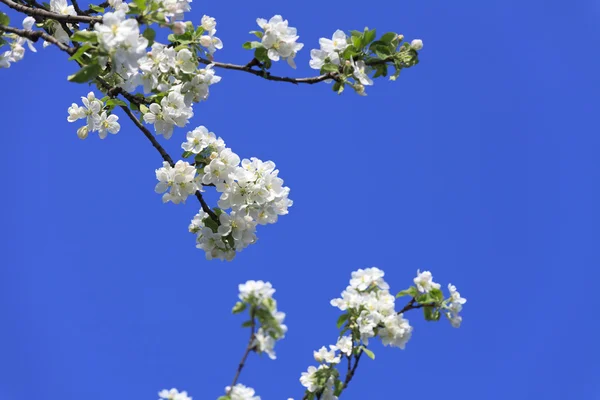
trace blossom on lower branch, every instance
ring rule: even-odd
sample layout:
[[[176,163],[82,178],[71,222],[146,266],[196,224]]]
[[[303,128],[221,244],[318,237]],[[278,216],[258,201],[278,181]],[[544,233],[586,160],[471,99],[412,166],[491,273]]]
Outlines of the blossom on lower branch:
[[[232,311],[235,315],[249,309],[250,320],[245,322],[243,326],[259,327],[257,331],[253,336],[254,340],[252,344],[252,349],[258,353],[266,353],[272,359],[276,359],[274,348],[276,341],[283,339],[287,330],[287,326],[283,323],[285,318],[285,313],[278,311],[276,300],[272,297],[275,291],[272,287],[271,283],[267,282],[251,280],[239,285],[239,300],[234,306]]]
[[[225,392],[229,394],[220,399],[235,400],[261,400],[260,396],[255,396],[255,390],[242,384],[236,384],[233,388],[229,387],[229,386],[225,388]]]
[[[169,390],[164,389],[162,390],[158,393],[159,399],[160,400],[162,399],[167,400],[192,400],[192,397],[189,397],[186,391],[179,392],[177,389],[173,388]]]
[[[377,268],[358,269],[352,273],[349,286],[342,292],[341,297],[331,300],[331,305],[345,312],[338,318],[338,328],[342,329],[336,344],[314,351],[314,357],[319,366],[310,366],[307,371],[301,374],[300,382],[306,389],[305,398],[312,400],[316,398],[323,400],[336,400],[344,388],[344,382],[339,378],[340,374],[336,367],[343,358],[347,358],[350,366],[354,363],[353,371],[359,358],[364,353],[371,358],[375,358],[374,354],[368,347],[370,339],[379,338],[384,346],[390,346],[404,349],[412,335],[413,329],[408,320],[404,318],[404,312],[421,308],[427,321],[438,321],[443,310],[453,326],[458,327],[463,319],[458,315],[466,301],[453,285],[447,285],[451,296],[445,300],[439,284],[434,282],[430,271],[418,272],[414,281],[415,285],[400,292],[395,296],[390,294],[388,285],[383,278],[385,273]],[[400,311],[396,311],[395,298],[409,295],[413,298]]]

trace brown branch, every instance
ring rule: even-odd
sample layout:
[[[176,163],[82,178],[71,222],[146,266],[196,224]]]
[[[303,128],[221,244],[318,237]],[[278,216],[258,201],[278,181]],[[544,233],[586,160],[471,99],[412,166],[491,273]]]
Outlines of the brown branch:
[[[34,8],[30,7],[19,4],[11,0],[0,0],[0,2],[5,4],[9,7],[15,10],[26,14],[31,16],[38,17],[46,18],[58,21],[69,23],[77,23],[75,22],[90,23],[101,22],[103,18],[99,17],[94,17],[82,15],[73,16],[71,15],[64,15],[45,10],[46,9]]]
[[[315,84],[330,79],[336,79],[337,74],[333,73],[329,73],[313,77],[299,78],[295,78],[275,76],[266,71],[253,69],[250,67],[257,64],[251,62],[246,65],[240,65],[210,61],[210,60],[199,57],[198,61],[202,64],[208,65],[213,64],[215,67],[232,70],[236,70],[246,72],[270,81],[286,82],[296,84]]]
[[[21,37],[26,38],[34,42],[36,42],[41,38],[50,43],[54,44],[61,50],[69,54],[70,55],[74,54],[76,50],[60,42],[52,36],[42,31],[38,31],[19,29],[7,26],[0,25],[0,31],[2,31],[15,34]]]
[[[171,157],[156,139],[152,133],[148,130],[132,112],[127,106],[119,106],[127,115],[133,122],[142,132],[160,154],[165,162],[166,161],[173,168],[175,164]],[[213,212],[204,199],[200,191],[196,191],[195,196],[199,201],[204,212],[205,212],[214,220],[218,223],[219,219],[217,215]]]
[[[228,396],[230,394],[236,384],[243,369],[246,361],[251,351],[253,351],[255,347],[254,344],[256,325],[256,321],[253,313],[251,310],[250,314],[251,318],[251,330],[250,337],[248,343],[241,360],[236,371],[236,373],[227,393]]]

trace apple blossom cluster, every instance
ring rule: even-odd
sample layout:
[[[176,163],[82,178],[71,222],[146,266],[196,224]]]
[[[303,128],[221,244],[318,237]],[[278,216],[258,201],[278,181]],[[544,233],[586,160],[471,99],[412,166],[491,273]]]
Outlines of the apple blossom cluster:
[[[263,46],[267,51],[267,54],[270,60],[275,61],[282,59],[286,60],[292,68],[296,68],[294,60],[297,52],[305,46],[301,43],[296,43],[299,37],[296,28],[288,27],[288,21],[283,19],[281,15],[275,15],[268,21],[262,18],[258,18],[256,22],[263,31],[261,42]]]
[[[232,260],[235,254],[257,241],[255,226],[276,223],[279,216],[287,214],[289,208],[293,203],[288,197],[290,189],[283,185],[283,180],[277,176],[279,172],[272,161],[264,162],[256,158],[240,160],[239,156],[226,146],[223,140],[202,125],[187,133],[187,140],[182,145],[185,157],[194,156],[199,180],[205,185],[214,185],[217,191],[221,193],[218,203],[219,208],[214,210],[218,216],[218,223],[202,210],[195,216],[190,225],[189,231],[197,235],[197,247],[204,250],[208,259],[217,258],[224,260]]]
[[[430,305],[424,307],[425,319],[438,321],[443,311],[453,327],[459,328],[462,322],[462,318],[459,314],[467,300],[461,296],[454,285],[450,284],[448,286],[450,297],[444,300],[440,284],[434,282],[430,271],[423,271],[417,270],[417,276],[413,280],[415,285],[399,293],[398,296],[406,295],[410,295],[422,305]]]
[[[384,345],[403,349],[410,338],[413,330],[408,321],[404,319],[402,314],[397,314],[395,310],[395,297],[389,293],[389,285],[383,280],[384,272],[377,268],[358,269],[352,273],[350,284],[342,293],[340,298],[332,299],[331,305],[345,311],[352,326],[353,340],[361,340],[364,344],[368,344],[370,338],[378,336]]]
[[[421,50],[423,46],[422,40],[413,40],[410,45],[406,44],[397,49],[404,37],[394,33],[387,33],[378,40],[374,41],[375,37],[375,30],[369,30],[365,28],[365,32],[353,31],[351,36],[346,35],[342,30],[336,30],[331,39],[323,38],[319,39],[320,49],[311,50],[311,59],[309,63],[310,67],[318,70],[322,73],[336,73],[334,90],[339,93],[343,92],[344,85],[348,84],[360,95],[366,95],[365,86],[374,85],[370,75],[375,71],[374,77],[386,76],[388,72],[387,62],[395,66],[396,72],[389,80],[395,80],[401,68],[412,66],[418,62],[416,51]]]
[[[274,348],[276,341],[283,339],[288,327],[283,324],[286,314],[277,310],[277,303],[273,297],[275,290],[269,282],[257,281],[251,280],[239,285],[239,300],[234,306],[232,312],[235,314],[240,313],[249,308],[250,321],[245,322],[243,326],[255,326],[258,319],[259,329],[255,332],[252,346],[253,350],[260,354],[265,352],[272,359],[276,359]]]
[[[80,119],[85,119],[87,124],[77,129],[77,134],[80,139],[85,139],[90,132],[98,132],[98,136],[102,139],[106,138],[108,133],[115,134],[119,132],[120,128],[118,121],[118,116],[114,114],[110,114],[105,108],[104,102],[100,99],[96,99],[94,92],[89,92],[86,97],[81,97],[83,106],[80,106],[74,103],[69,107],[68,111],[69,115],[67,119],[70,122],[74,122]]]
[[[138,61],[146,54],[146,50],[148,46],[148,40],[141,35],[138,23],[135,18],[126,18],[126,13],[122,10],[105,13],[102,19],[102,23],[95,24],[93,28],[99,44],[100,49],[104,50],[110,57],[111,65],[111,71],[127,81],[137,74],[138,66]],[[105,67],[108,57],[100,57],[100,65]]]
[[[158,400],[192,400],[192,397],[188,396],[187,392],[185,391],[179,392],[177,389],[173,388],[169,390],[165,389],[161,390],[158,394],[159,398]]]
[[[188,163],[180,160],[172,167],[167,161],[163,162],[163,167],[156,170],[156,178],[159,181],[155,188],[156,193],[164,193],[162,199],[164,203],[171,202],[175,204],[184,203],[189,195],[194,194],[200,187],[196,177],[196,169]]]
[[[19,61],[24,58],[25,50],[24,44],[26,43],[29,49],[33,52],[37,52],[31,40],[12,34],[6,36],[13,39],[9,44],[10,49],[0,53],[0,68],[9,68],[11,64]],[[22,25],[25,30],[31,30],[35,21],[33,17],[28,16],[23,20]]]
[[[229,386],[225,387],[226,396],[222,396],[217,400],[261,400],[260,396],[255,396],[255,390],[242,384],[236,384],[233,388]]]

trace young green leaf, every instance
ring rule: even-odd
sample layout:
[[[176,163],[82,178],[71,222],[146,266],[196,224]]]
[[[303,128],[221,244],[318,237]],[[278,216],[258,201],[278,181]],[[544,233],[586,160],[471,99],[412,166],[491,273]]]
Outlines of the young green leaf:
[[[4,13],[0,12],[0,25],[8,26],[10,23],[10,19],[8,15]]]
[[[80,46],[78,50],[68,59],[71,60],[82,61],[81,58],[87,50],[88,50],[93,47],[93,45],[89,43],[85,43],[84,45]]]
[[[100,74],[102,69],[100,65],[96,63],[87,65],[82,68],[74,74],[69,76],[68,79],[69,81],[77,83],[84,83],[89,81],[93,79]]]
[[[366,355],[373,360],[375,359],[375,354],[370,350],[363,346],[362,349],[363,353],[364,351]]]
[[[106,103],[107,106],[126,106],[127,104],[123,101],[119,99],[116,99],[112,98],[114,99],[109,99]]]
[[[156,36],[156,32],[151,28],[147,28],[143,33],[142,36],[148,40],[148,46],[152,46],[152,45],[154,42]]]
[[[390,43],[396,39],[398,35],[396,33],[392,32],[388,32],[381,36],[381,37],[379,40],[383,42]]]
[[[246,303],[240,301],[236,303],[233,308],[232,311],[233,314],[237,314],[242,312],[246,309],[247,305]]]
[[[340,316],[337,321],[336,325],[338,329],[340,329],[348,319],[350,314],[346,313],[341,315]]]
[[[417,288],[413,286],[412,286],[407,289],[399,292],[397,293],[396,298],[409,295],[409,296],[413,297],[417,297],[419,293],[418,292]]]
[[[102,13],[102,15],[105,11],[105,9],[99,6],[92,4],[91,5],[90,3],[89,8],[97,13]]]
[[[97,43],[98,41],[96,32],[84,30],[80,30],[82,31],[78,31],[74,32],[70,39],[74,42],[84,42]]]

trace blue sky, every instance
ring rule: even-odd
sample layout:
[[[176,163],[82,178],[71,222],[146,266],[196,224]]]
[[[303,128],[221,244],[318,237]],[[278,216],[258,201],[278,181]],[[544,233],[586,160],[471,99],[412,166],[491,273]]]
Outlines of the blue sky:
[[[274,160],[291,191],[294,207],[277,224],[259,228],[259,241],[230,263],[207,262],[186,228],[199,204],[165,205],[153,190],[161,159],[139,131],[122,116],[122,132],[103,141],[94,136],[82,141],[76,138],[76,125],[66,122],[68,106],[90,90],[85,85],[68,84],[65,77],[76,69],[57,49],[41,49],[0,74],[4,185],[0,203],[3,261],[0,270],[0,355],[0,399],[24,398],[74,400],[155,399],[158,389],[176,387],[189,391],[196,400],[217,398],[231,380],[247,339],[240,316],[230,315],[239,284],[250,278],[272,281],[281,310],[287,312],[288,336],[277,345],[278,360],[252,355],[240,381],[255,388],[263,400],[301,398],[300,373],[314,363],[311,351],[335,341],[337,312],[328,302],[345,288],[352,270],[373,266],[381,267],[393,289],[405,289],[418,269],[431,269],[437,282],[455,284],[467,299],[463,326],[457,330],[444,323],[425,323],[419,313],[406,314],[416,330],[405,351],[374,346],[377,361],[365,360],[343,399],[416,397],[478,399],[600,399],[600,380],[596,283],[600,277],[598,243],[600,173],[598,123],[600,3],[591,1],[427,1],[339,2],[324,6],[321,1],[263,2],[194,2],[189,18],[197,22],[204,13],[215,17],[226,49],[216,54],[219,61],[245,63],[250,55],[240,47],[255,27],[255,18],[281,14],[297,27],[305,48],[298,56],[298,71],[277,64],[274,73],[309,76],[309,50],[336,29],[376,28],[378,32],[395,31],[425,41],[419,66],[405,71],[395,83],[380,78],[365,99],[349,91],[338,97],[325,85],[295,87],[232,71],[219,71],[224,80],[212,88],[210,101],[197,105],[190,128],[205,124],[241,156]],[[165,146],[176,155],[186,129],[180,129]]]

